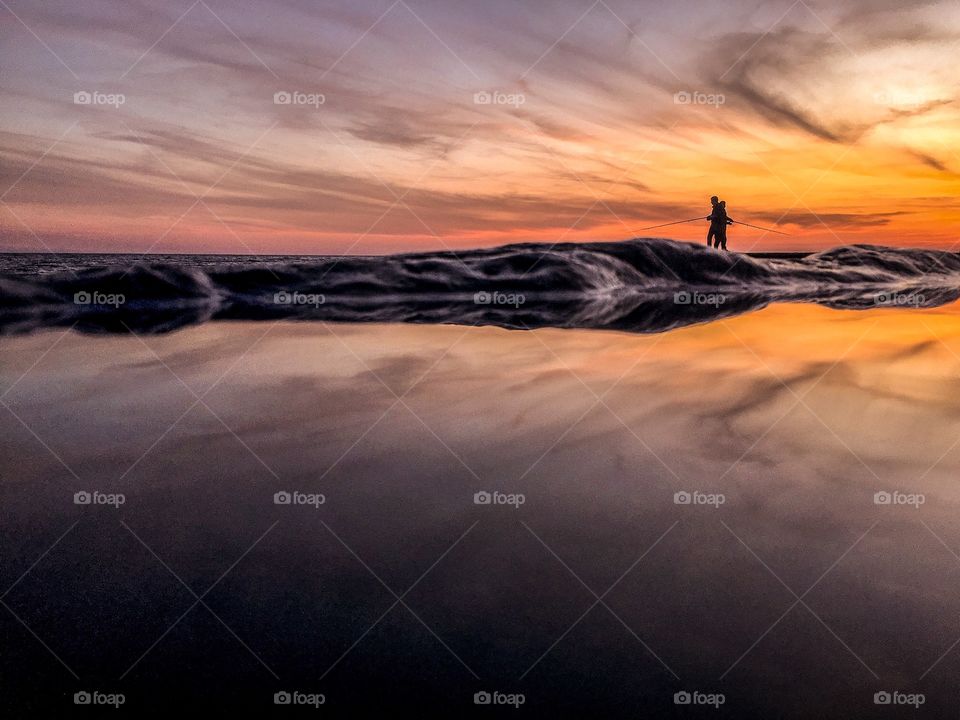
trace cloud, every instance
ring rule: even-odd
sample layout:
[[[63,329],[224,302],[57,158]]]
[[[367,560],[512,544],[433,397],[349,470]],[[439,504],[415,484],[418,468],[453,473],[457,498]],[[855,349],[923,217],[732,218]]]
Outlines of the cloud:
[[[387,236],[430,235],[424,224],[444,236],[564,232],[576,223],[578,233],[640,226],[691,215],[687,194],[705,194],[732,165],[713,163],[722,149],[739,154],[737,200],[744,204],[766,170],[753,161],[759,153],[787,174],[778,152],[808,151],[816,160],[841,151],[826,144],[856,142],[865,132],[886,125],[870,137],[900,165],[884,163],[883,173],[915,172],[918,164],[949,174],[945,159],[904,146],[908,131],[948,132],[953,125],[955,83],[943,81],[944,40],[957,37],[955,3],[872,0],[844,4],[807,0],[832,33],[800,4],[768,34],[770,8],[745,0],[688,8],[673,4],[608,0],[611,9],[565,0],[543,7],[503,0],[480,3],[410,2],[430,30],[398,4],[371,30],[391,0],[280,0],[257,4],[209,3],[225,25],[199,4],[170,29],[192,0],[166,6],[141,0],[93,0],[81,4],[62,1],[24,6],[23,18],[81,75],[128,94],[128,104],[112,112],[72,106],[73,81],[38,42],[15,23],[18,33],[0,47],[0,65],[7,68],[0,125],[0,178],[11,184],[78,117],[77,129],[30,171],[6,199],[30,210],[24,217],[46,227],[76,212],[108,234],[115,219],[143,219],[143,225],[171,222],[203,191],[209,204],[239,228],[337,234],[363,233],[407,193],[374,231]],[[883,85],[908,88],[920,73],[932,79],[917,103],[888,106],[870,100]],[[728,102],[720,109],[678,107],[671,96],[681,90],[725,93]],[[885,225],[891,215],[840,212],[821,216],[832,226],[856,229]],[[474,91],[523,92],[526,102],[519,108],[473,105]],[[273,104],[279,90],[324,93],[327,101],[319,108]],[[795,212],[787,222],[814,229],[820,222]],[[115,78],[146,52],[122,83]],[[250,143],[270,127],[262,144],[247,153]],[[769,204],[787,206],[791,199],[768,199]]]
[[[548,137],[565,142],[581,142],[586,143],[593,139],[592,135],[575,128],[570,124],[555,120],[543,114],[520,110],[516,110],[514,115],[532,124],[539,132]]]
[[[434,138],[408,126],[384,121],[378,121],[358,125],[348,130],[352,135],[360,139],[379,144],[407,147],[419,146],[432,142]]]
[[[718,82],[723,91],[744,100],[755,110],[768,119],[779,125],[793,126],[818,138],[832,142],[846,142],[855,137],[850,127],[833,127],[820,121],[784,96],[777,93],[762,90],[752,85],[750,81],[742,77],[734,77],[733,79]]]
[[[954,101],[952,97],[936,97],[938,84],[952,76],[940,47],[944,41],[957,42],[957,29],[944,20],[945,3],[925,2],[890,3],[882,1],[857,4],[852,10],[835,6],[813,8],[818,14],[811,17],[800,5],[775,27],[764,31],[722,33],[706,44],[698,63],[699,81],[704,89],[723,91],[728,97],[728,106],[737,109],[741,104],[776,127],[799,130],[819,140],[848,144],[855,142],[879,125],[902,118],[925,114]],[[876,100],[877,95],[908,100],[921,99],[909,107],[886,108]],[[888,66],[892,58],[913,57],[913,66]],[[918,89],[907,92],[903,87]]]
[[[701,82],[703,87],[722,92],[728,96],[728,103],[736,107],[737,100],[776,126],[797,129],[827,142],[849,142],[862,134],[863,128],[818,116],[810,104],[802,105],[797,97],[817,97],[816,86],[824,80],[816,65],[825,62],[837,52],[836,43],[829,34],[809,32],[790,27],[783,27],[767,33],[757,32],[748,33],[740,32],[723,34],[710,44],[700,63]]]
[[[109,160],[77,159],[55,149],[31,170],[36,153],[20,149],[21,137],[0,133],[0,181],[8,185],[26,172],[7,202],[85,208],[89,214],[107,217],[138,217],[146,213],[170,223],[195,203],[195,196],[205,194],[205,202],[220,215],[242,215],[274,227],[334,233],[363,233],[375,219],[394,206],[390,220],[377,230],[387,234],[460,234],[481,229],[485,232],[506,232],[522,227],[532,230],[577,228],[583,230],[620,221],[637,224],[653,215],[676,212],[677,205],[652,201],[640,204],[605,196],[599,205],[591,192],[542,195],[516,192],[483,193],[423,188],[399,182],[385,184],[368,174],[355,175],[332,168],[305,167],[234,148],[214,140],[156,128],[137,132],[98,133],[101,142],[140,147],[141,153],[124,164]],[[588,176],[585,181],[599,184],[606,176]],[[187,186],[171,174],[171,168]]]
[[[816,228],[825,226],[833,230],[854,230],[866,228],[882,227],[890,223],[892,218],[909,213],[899,211],[876,213],[856,213],[822,212],[815,213],[811,211],[793,210],[767,210],[750,213],[750,217],[758,222],[769,223],[776,223],[781,226],[791,225],[803,228]]]
[[[929,167],[941,172],[951,172],[944,162],[929,154],[920,151],[912,150],[910,154]]]

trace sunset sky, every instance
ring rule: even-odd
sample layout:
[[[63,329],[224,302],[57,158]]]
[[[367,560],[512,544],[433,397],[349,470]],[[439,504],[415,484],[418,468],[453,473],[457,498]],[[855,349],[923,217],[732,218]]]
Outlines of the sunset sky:
[[[901,0],[729,0],[724,2],[639,0],[354,0],[350,2],[194,0],[0,0],[0,250],[274,253],[373,253],[653,235],[703,241],[706,222],[642,232],[643,226],[707,214],[712,193],[726,199],[731,217],[760,225],[778,225],[790,238],[734,227],[730,248],[815,248],[861,242],[960,249],[960,3]]]

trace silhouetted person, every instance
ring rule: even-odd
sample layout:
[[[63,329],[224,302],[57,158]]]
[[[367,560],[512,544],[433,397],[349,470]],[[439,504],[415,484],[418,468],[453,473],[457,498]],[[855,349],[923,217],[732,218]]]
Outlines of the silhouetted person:
[[[733,224],[734,221],[727,216],[725,201],[721,201],[715,196],[711,196],[712,212],[707,218],[710,222],[710,228],[708,232],[707,241],[707,246],[726,250],[726,231],[728,225]]]
[[[710,220],[710,226],[708,232],[706,244],[710,247],[714,247],[714,240],[718,230],[721,226],[718,219],[719,199],[717,196],[712,196],[710,200],[712,208],[710,214],[705,218]],[[722,226],[725,231],[725,223]]]
[[[720,249],[727,250],[726,242],[727,238],[726,234],[728,225],[732,225],[735,221],[730,218],[729,217],[726,212],[726,201],[719,201],[719,211],[724,222],[720,226],[720,232],[717,233],[716,238],[716,247]]]

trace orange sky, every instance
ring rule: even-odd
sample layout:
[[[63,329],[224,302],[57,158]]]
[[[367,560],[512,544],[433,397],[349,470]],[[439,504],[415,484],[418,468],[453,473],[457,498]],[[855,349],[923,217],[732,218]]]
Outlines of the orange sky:
[[[5,69],[0,116],[0,249],[23,251],[378,253],[533,241],[554,242],[654,235],[703,241],[706,222],[643,232],[644,226],[707,214],[711,193],[726,199],[731,217],[789,232],[789,238],[741,227],[730,230],[731,248],[816,248],[855,242],[960,248],[960,106],[955,62],[960,50],[960,6],[951,2],[729,2],[721,4],[562,0],[546,11],[529,3],[360,2],[182,3],[156,7],[110,0],[95,5],[14,3],[0,11],[0,65]]]

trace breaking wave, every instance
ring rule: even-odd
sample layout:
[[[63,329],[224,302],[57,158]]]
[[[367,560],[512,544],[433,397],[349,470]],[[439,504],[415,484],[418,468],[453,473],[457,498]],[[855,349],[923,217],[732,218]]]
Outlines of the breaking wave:
[[[0,274],[0,333],[18,333],[51,326],[72,326],[86,332],[161,332],[212,320],[300,319],[329,321],[450,323],[523,327],[607,328],[651,333],[740,314],[777,302],[810,302],[836,308],[866,309],[881,306],[934,307],[960,298],[960,255],[951,252],[859,245],[842,247],[798,258],[760,258],[712,250],[701,245],[658,239],[637,239],[624,242],[546,245],[524,244],[460,252],[436,252],[374,257],[301,258],[267,263],[241,260],[198,263],[186,255],[177,260],[126,259],[123,263],[31,274],[7,272]]]

